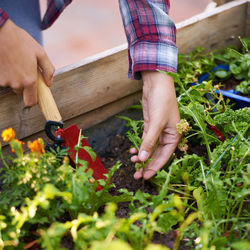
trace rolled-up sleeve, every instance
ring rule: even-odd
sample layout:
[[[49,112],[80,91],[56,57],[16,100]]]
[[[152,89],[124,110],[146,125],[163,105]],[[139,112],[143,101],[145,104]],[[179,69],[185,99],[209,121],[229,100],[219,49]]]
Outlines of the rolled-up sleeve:
[[[128,49],[129,67],[128,74],[129,78],[140,79],[141,77],[140,71],[151,70],[160,70],[168,72],[176,72],[177,66],[177,60],[178,50],[176,46],[176,30],[175,25],[168,15],[169,7],[169,0],[119,0],[121,13],[128,44]]]
[[[42,30],[44,30],[50,27],[60,15],[63,11],[72,1],[73,0],[47,0],[47,9],[42,21],[42,25],[41,26]]]
[[[7,21],[9,17],[7,13],[2,9],[0,7],[0,27]]]

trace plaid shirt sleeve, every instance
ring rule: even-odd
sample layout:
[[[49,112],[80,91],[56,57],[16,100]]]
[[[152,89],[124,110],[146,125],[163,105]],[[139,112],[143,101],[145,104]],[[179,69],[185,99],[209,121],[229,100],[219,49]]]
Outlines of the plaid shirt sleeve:
[[[176,30],[175,25],[168,15],[169,7],[169,0],[119,0],[121,13],[125,31],[127,37],[128,45],[129,69],[128,76],[133,79],[140,79],[141,77],[140,71],[151,70],[153,71],[158,70],[175,73],[177,68],[177,57],[178,51],[176,45]]]
[[[7,13],[3,10],[0,8],[0,27],[7,21],[9,17]]]
[[[42,30],[46,29],[52,25],[62,12],[66,7],[68,5],[73,1],[71,0],[47,0],[47,6],[48,4],[47,10],[43,18],[42,23]]]

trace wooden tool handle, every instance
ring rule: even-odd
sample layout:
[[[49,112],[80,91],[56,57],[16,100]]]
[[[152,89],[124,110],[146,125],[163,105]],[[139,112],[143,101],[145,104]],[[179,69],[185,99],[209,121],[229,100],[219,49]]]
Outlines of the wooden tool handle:
[[[38,102],[42,112],[46,120],[57,121],[59,122],[62,121],[62,118],[58,109],[55,101],[50,89],[45,83],[43,77],[38,69],[38,80],[37,84],[38,92]]]

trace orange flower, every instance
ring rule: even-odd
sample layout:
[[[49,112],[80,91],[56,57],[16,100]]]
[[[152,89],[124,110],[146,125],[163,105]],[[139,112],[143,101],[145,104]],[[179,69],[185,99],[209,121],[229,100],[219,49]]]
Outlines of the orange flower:
[[[14,130],[12,128],[8,128],[8,129],[3,130],[1,135],[3,139],[3,141],[8,142],[15,138],[16,135]]]
[[[22,151],[24,151],[23,147],[25,143],[17,139],[13,140],[17,143],[19,143],[21,147]],[[11,149],[12,153],[16,153],[15,152],[14,148]]]
[[[42,139],[41,138],[37,138],[39,139],[32,141],[34,142],[28,142],[28,146],[30,150],[34,153],[43,153],[45,152],[44,148],[44,144]]]

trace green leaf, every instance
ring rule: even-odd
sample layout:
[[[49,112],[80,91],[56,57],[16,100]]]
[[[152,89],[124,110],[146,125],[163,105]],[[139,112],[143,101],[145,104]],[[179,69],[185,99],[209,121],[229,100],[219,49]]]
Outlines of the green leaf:
[[[106,241],[98,242],[94,242],[90,250],[115,250],[119,249],[126,250],[132,250],[132,248],[128,243],[117,239],[110,242],[104,242]]]
[[[183,219],[183,217],[179,214],[178,213],[174,214],[172,212],[168,212],[160,215],[157,221],[157,226],[163,231],[161,232],[167,233],[171,230],[173,226],[177,224],[179,221]]]
[[[250,242],[245,240],[241,240],[243,241],[239,241],[232,244],[232,248],[235,250],[242,250],[244,249],[249,250],[250,248]]]
[[[211,246],[216,246],[216,250],[218,247],[218,249],[224,246],[225,246],[228,241],[229,240],[225,237],[219,237],[215,238],[211,243]]]
[[[238,86],[236,86],[235,90],[241,92],[243,94],[250,94],[250,79],[249,81],[245,80],[246,81],[242,81]]]
[[[147,200],[150,196],[150,194],[142,192],[141,190],[138,190],[135,195],[135,199],[139,200],[142,204],[149,202]]]
[[[125,194],[126,193],[116,196],[114,196],[107,193],[106,193],[100,198],[102,198],[103,204],[110,202],[116,203],[125,202],[131,201],[133,197],[133,195]]]
[[[237,64],[231,63],[230,66],[230,71],[234,74],[236,75],[237,74],[241,73],[241,68],[236,65]]]
[[[106,181],[103,179],[99,179],[98,182],[101,186],[105,186],[106,185]]]
[[[217,70],[215,73],[216,76],[220,78],[224,78],[228,76],[228,72],[224,70]]]
[[[234,76],[237,80],[242,80],[246,78],[246,72],[242,72],[237,74]]]
[[[82,166],[83,167],[87,169],[89,164],[89,162],[84,160],[80,160],[79,158],[78,163],[80,163]]]
[[[88,152],[88,153],[91,157],[92,160],[95,161],[97,156],[96,154],[91,147],[87,146],[84,146],[83,149]]]

